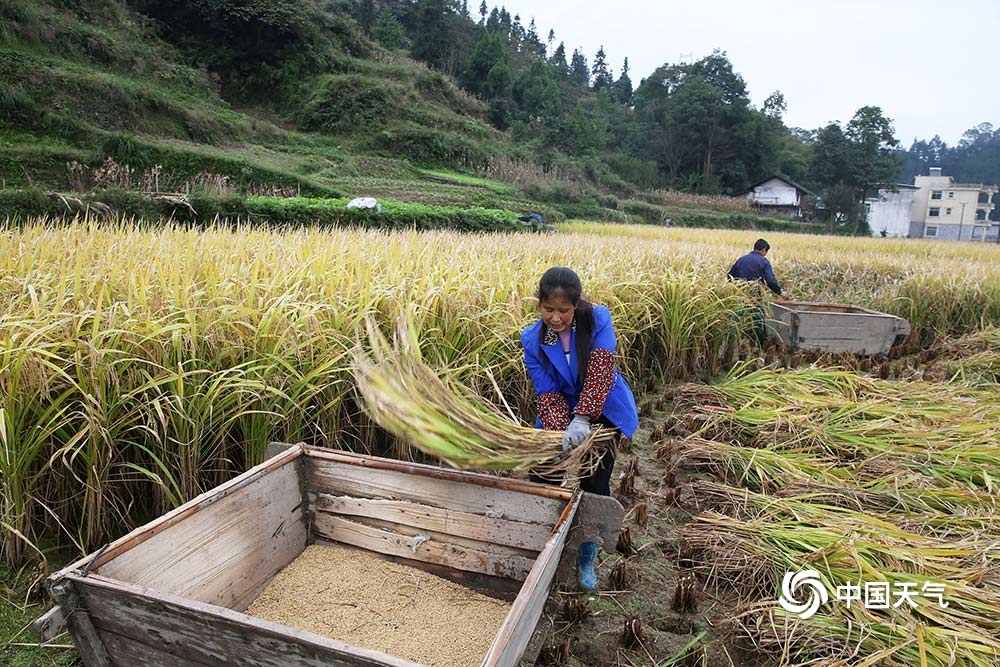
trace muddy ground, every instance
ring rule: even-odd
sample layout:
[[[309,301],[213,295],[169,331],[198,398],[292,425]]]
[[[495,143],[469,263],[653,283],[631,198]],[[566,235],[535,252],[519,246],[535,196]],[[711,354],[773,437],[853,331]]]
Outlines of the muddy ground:
[[[599,592],[581,592],[575,581],[560,585],[547,604],[541,626],[550,629],[535,664],[598,667],[678,666],[691,667],[744,667],[757,663],[737,648],[730,622],[739,602],[723,590],[708,590],[686,552],[679,532],[698,510],[697,475],[678,467],[672,452],[684,433],[683,419],[673,413],[668,390],[655,391],[640,400],[640,426],[629,448],[618,452],[611,492],[627,511],[616,553],[601,552],[598,561]]]

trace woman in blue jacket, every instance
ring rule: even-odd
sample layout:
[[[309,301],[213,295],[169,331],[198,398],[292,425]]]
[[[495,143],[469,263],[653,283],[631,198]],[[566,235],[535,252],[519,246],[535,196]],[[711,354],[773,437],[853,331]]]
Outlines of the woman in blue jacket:
[[[632,437],[638,425],[638,414],[632,391],[615,367],[614,356],[617,342],[608,307],[592,304],[582,298],[582,285],[577,273],[566,267],[552,267],[541,276],[537,296],[540,319],[520,332],[526,367],[537,396],[537,427],[563,431],[562,446],[565,453],[584,442],[593,424],[614,429],[623,437]],[[615,457],[613,446],[598,453],[600,459],[593,473],[579,482],[582,490],[601,495],[610,495],[610,483]],[[597,585],[594,567],[598,546],[595,542],[586,542],[580,545],[578,564],[581,587],[592,591]],[[550,482],[558,481],[532,475],[534,481]]]

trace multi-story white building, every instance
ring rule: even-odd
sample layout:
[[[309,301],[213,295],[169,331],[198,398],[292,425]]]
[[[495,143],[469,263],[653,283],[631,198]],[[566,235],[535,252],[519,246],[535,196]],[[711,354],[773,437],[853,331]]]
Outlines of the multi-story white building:
[[[914,180],[915,190],[911,211],[909,236],[916,238],[934,238],[943,240],[982,241],[997,241],[1000,223],[990,221],[994,207],[992,199],[999,189],[994,185],[956,183],[952,177],[942,175],[940,167],[931,167],[928,176],[917,176]]]

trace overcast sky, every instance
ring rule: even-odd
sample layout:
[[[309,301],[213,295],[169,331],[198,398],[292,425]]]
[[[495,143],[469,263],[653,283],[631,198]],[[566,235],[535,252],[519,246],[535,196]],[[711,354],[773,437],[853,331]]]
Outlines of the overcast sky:
[[[504,6],[512,16],[518,13],[525,28],[534,17],[539,38],[545,43],[551,28],[556,32],[553,47],[564,41],[568,59],[576,47],[582,50],[590,66],[602,45],[616,79],[627,56],[633,86],[664,63],[691,62],[711,54],[714,48],[725,51],[736,72],[746,81],[752,102],[758,109],[772,91],[781,90],[787,103],[785,125],[813,130],[836,120],[845,126],[860,106],[877,105],[891,120],[902,147],[909,148],[914,139],[931,139],[936,133],[951,146],[957,144],[964,131],[986,121],[1000,127],[1000,0],[835,0],[772,0],[766,3],[743,0],[590,0],[510,0],[486,4]],[[479,3],[469,2],[470,12],[478,19]]]

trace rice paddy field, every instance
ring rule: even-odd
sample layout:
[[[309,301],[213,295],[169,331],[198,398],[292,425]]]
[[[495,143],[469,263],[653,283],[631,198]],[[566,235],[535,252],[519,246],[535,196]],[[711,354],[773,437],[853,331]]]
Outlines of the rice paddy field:
[[[610,306],[619,338],[619,365],[640,398],[642,427],[631,452],[621,454],[617,495],[627,506],[632,538],[622,553],[604,555],[601,582],[641,593],[600,596],[583,612],[558,611],[542,664],[850,666],[1000,666],[1000,528],[994,519],[1000,490],[1000,246],[898,239],[855,239],[767,233],[771,259],[783,287],[797,300],[848,303],[905,317],[913,332],[888,360],[801,356],[752,348],[746,307],[754,295],[724,279],[729,267],[759,233],[566,222],[552,235],[314,229],[208,228],[80,221],[55,224],[41,220],[7,224],[0,232],[0,559],[10,569],[45,561],[59,548],[83,554],[259,462],[269,441],[303,442],[403,458],[425,456],[371,424],[356,393],[351,363],[371,321],[389,334],[402,311],[410,315],[423,359],[493,404],[504,405],[531,424],[533,395],[522,365],[517,332],[535,317],[533,294],[541,272],[556,264],[577,270],[590,300]],[[865,583],[884,584],[888,605],[866,605]],[[824,600],[807,617],[778,603]],[[565,647],[604,632],[605,649]],[[812,571],[798,589],[783,575]]]

